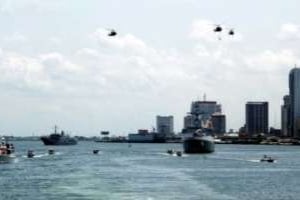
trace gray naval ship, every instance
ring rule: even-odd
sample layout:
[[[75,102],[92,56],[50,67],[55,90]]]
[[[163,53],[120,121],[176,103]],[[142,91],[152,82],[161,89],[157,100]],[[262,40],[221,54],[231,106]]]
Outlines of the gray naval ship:
[[[57,126],[55,126],[55,128],[54,133],[53,133],[48,136],[42,136],[41,139],[45,145],[75,145],[77,144],[77,140],[76,139],[69,136],[64,133],[64,131],[61,131],[61,133],[58,133],[57,130]]]
[[[196,129],[184,130],[188,132],[182,132],[183,138],[183,144],[184,152],[187,153],[210,153],[214,152],[215,148],[213,137],[206,134],[205,129],[198,128],[200,129]]]
[[[214,152],[215,148],[214,140],[211,134],[211,129],[207,128],[205,124],[209,121],[211,114],[217,111],[218,105],[213,101],[196,101],[192,103],[191,108],[191,112],[185,117],[184,122],[184,127],[182,131],[183,148],[185,153],[210,153]]]

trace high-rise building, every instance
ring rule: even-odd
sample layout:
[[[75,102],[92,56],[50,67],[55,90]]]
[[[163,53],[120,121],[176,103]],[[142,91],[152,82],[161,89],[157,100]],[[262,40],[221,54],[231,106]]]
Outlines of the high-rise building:
[[[284,102],[282,106],[281,107],[281,128],[282,136],[287,137],[291,137],[291,129],[290,110],[290,106],[291,102],[290,101],[290,97],[289,95],[285,95],[283,99]]]
[[[268,102],[247,102],[246,107],[246,133],[249,135],[259,134],[262,133],[267,134],[268,132]]]
[[[224,114],[216,113],[211,116],[211,121],[212,125],[213,133],[219,135],[226,133],[226,116]]]
[[[300,68],[294,68],[290,71],[289,76],[289,86],[290,106],[290,111],[291,129],[291,133],[292,137],[299,138],[300,136]]]
[[[174,127],[173,123],[174,119],[173,116],[156,116],[156,126],[158,134],[161,134],[166,136],[174,134]]]
[[[206,123],[214,113],[221,113],[222,111],[221,106],[219,103],[218,105],[216,101],[193,101],[191,105],[191,114],[195,114],[200,116],[201,118],[202,123]]]
[[[216,101],[209,101],[203,100],[205,101],[193,101],[191,105],[191,109],[190,113],[186,116],[184,118],[184,129],[193,128],[204,128],[213,129],[213,124],[212,119],[214,114],[222,115],[221,114],[222,111],[220,103],[218,105]],[[222,117],[221,121],[216,119],[215,120],[215,127],[219,127],[216,129],[219,131],[225,130],[225,114],[223,119]]]

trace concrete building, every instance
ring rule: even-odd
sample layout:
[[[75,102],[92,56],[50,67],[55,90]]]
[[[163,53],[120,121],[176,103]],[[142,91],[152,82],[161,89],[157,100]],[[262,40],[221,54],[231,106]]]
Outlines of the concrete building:
[[[247,102],[246,107],[246,133],[251,136],[252,135],[263,133],[266,134],[268,133],[269,126],[268,128],[268,102]]]
[[[211,116],[211,121],[212,125],[213,133],[217,135],[224,135],[222,134],[226,133],[226,116],[224,114],[216,113]]]
[[[166,136],[170,136],[174,134],[174,120],[173,116],[156,116],[156,130],[158,134],[161,134]]]
[[[197,128],[205,128],[212,129],[212,118],[213,114],[221,113],[222,111],[221,105],[219,103],[218,105],[216,101],[209,101],[203,100],[205,101],[193,101],[191,105],[190,113],[188,113],[188,115],[184,117],[184,128],[182,129]],[[215,119],[215,126],[217,127],[218,131],[222,131],[220,129],[224,130],[225,125],[222,123],[226,121],[224,121],[219,123],[219,120],[217,123],[217,116]],[[221,119],[224,120],[225,118]]]
[[[154,140],[154,135],[152,134],[142,134],[130,133],[132,134],[128,134],[128,142],[137,143],[152,143]]]
[[[290,97],[289,95],[285,95],[283,99],[284,102],[282,106],[281,107],[281,131],[282,135],[280,136],[286,137],[290,137],[292,136],[291,131],[291,124],[290,115],[291,117],[290,110],[290,106],[291,102],[290,101]]]
[[[290,71],[289,76],[289,86],[290,106],[290,111],[291,129],[291,136],[296,138],[300,138],[300,68],[294,68]]]
[[[216,101],[193,101],[191,105],[191,114],[195,114],[200,116],[201,118],[202,123],[206,123],[207,119],[208,121],[212,115],[212,114],[217,113],[221,113],[222,111],[221,106],[219,103],[218,105]]]

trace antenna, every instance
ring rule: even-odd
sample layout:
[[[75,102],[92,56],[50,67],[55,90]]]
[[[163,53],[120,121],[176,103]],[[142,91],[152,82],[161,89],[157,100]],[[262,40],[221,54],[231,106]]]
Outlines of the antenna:
[[[206,101],[206,93],[204,93],[203,97],[203,101]]]
[[[54,127],[54,132],[56,135],[57,131],[58,128],[56,124]]]

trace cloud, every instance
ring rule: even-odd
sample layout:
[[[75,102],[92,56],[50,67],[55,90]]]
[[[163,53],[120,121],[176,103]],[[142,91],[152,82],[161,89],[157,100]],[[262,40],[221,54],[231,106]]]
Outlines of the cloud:
[[[281,26],[280,29],[279,33],[277,35],[278,38],[282,40],[299,40],[300,38],[300,26],[296,24],[290,23],[286,23]]]
[[[45,1],[35,0],[21,0],[23,1],[15,0],[1,0],[0,3],[0,12],[8,14],[13,14],[22,11],[33,13],[38,13],[42,14],[46,11],[50,11],[58,9],[61,5],[62,1],[58,0]]]
[[[133,35],[128,33],[123,35],[120,34],[115,37],[111,37],[107,36],[108,31],[102,28],[98,28],[96,31],[90,34],[90,38],[97,42],[102,49],[103,50],[107,51],[112,50],[114,50],[109,52],[112,53],[121,53],[122,55],[127,54],[145,54],[143,55],[150,54],[156,54],[156,50],[152,48],[148,45],[141,39]]]
[[[4,38],[3,40],[6,42],[11,43],[16,43],[18,44],[23,43],[28,41],[27,37],[21,34],[22,33],[14,32],[13,34],[5,37]]]
[[[18,90],[21,89],[38,90],[48,88],[50,84],[46,76],[43,71],[43,66],[39,63],[37,59],[32,58],[22,55],[10,52],[1,52],[0,65],[1,80],[2,86],[7,86],[15,88]]]
[[[262,52],[256,55],[254,55],[250,57],[245,57],[245,61],[248,67],[252,68],[256,71],[264,71],[275,72],[279,70],[279,71],[283,68],[293,67],[296,64],[300,62],[300,58],[296,56],[295,52],[293,50],[289,49],[283,49],[278,51],[270,50],[265,50]]]
[[[82,71],[83,68],[71,62],[67,59],[61,54],[56,52],[51,53],[45,54],[39,56],[41,62],[47,70],[51,71],[66,72],[74,72],[78,73],[78,72]]]

